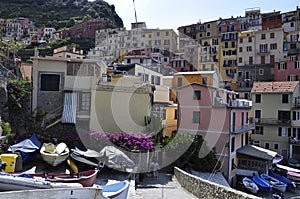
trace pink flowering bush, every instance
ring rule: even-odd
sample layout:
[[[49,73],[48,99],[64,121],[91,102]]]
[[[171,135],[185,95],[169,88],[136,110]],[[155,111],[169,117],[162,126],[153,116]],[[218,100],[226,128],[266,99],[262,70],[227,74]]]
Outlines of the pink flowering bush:
[[[125,149],[129,151],[147,151],[153,149],[153,145],[152,136],[151,134],[139,133],[126,133],[122,132],[115,134],[111,133],[95,132],[90,132],[88,133],[89,141],[90,141],[97,146],[102,146],[102,147],[113,144],[117,146]]]

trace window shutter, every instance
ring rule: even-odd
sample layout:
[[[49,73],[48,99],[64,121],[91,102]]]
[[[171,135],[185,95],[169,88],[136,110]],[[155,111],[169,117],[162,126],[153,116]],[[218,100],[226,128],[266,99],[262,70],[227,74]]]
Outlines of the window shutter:
[[[282,127],[279,127],[278,130],[278,136],[282,136]]]
[[[296,120],[296,111],[293,111],[293,120]]]

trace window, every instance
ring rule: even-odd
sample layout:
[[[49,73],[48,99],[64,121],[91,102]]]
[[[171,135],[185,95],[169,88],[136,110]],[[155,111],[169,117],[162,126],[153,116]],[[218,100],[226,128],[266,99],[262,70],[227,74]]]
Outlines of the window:
[[[162,119],[165,120],[166,120],[166,109],[163,109],[162,115]]]
[[[260,51],[258,52],[262,53],[266,53],[268,50],[268,44],[260,44]]]
[[[193,111],[193,123],[200,123],[200,111]]]
[[[177,120],[178,116],[178,112],[176,108],[174,111],[174,119]]]
[[[243,47],[239,47],[239,52],[243,52]]]
[[[246,49],[247,47],[247,52],[251,52],[252,50],[252,46],[247,46]]]
[[[288,75],[287,77],[287,81],[298,81],[298,76],[296,75]]]
[[[210,24],[207,24],[207,28],[210,28]]]
[[[289,103],[289,95],[287,94],[282,94],[282,103]]]
[[[253,146],[254,145],[259,147],[260,145],[260,141],[256,140],[254,140],[253,142]]]
[[[236,166],[235,165],[234,158],[232,158],[231,163],[231,170],[234,170]]]
[[[202,84],[205,85],[207,84],[207,77],[203,77],[202,80]]]
[[[261,38],[263,41],[266,37],[266,34],[261,34]]]
[[[255,117],[256,119],[260,119],[261,117],[261,110],[255,110]]]
[[[248,37],[248,42],[252,42],[252,37]]]
[[[156,36],[157,35],[158,38],[160,36],[160,32],[157,32]]]
[[[300,61],[296,61],[295,63],[295,67],[296,69],[300,69]]]
[[[263,126],[256,126],[255,128],[255,132],[253,133],[263,135],[264,130]]]
[[[243,38],[240,38],[239,41],[239,43],[243,43]]]
[[[264,69],[259,69],[259,75],[264,75]]]
[[[253,57],[251,55],[249,58],[249,64],[252,65],[253,63]]]
[[[208,37],[210,37],[210,32],[207,32],[206,35]]]
[[[275,63],[275,55],[270,55],[270,63],[273,64]]]
[[[41,91],[59,91],[60,85],[60,75],[58,74],[41,74]]]
[[[194,94],[193,99],[196,100],[200,100],[201,98],[201,91],[199,90],[195,91],[194,90]]]
[[[279,144],[275,143],[274,145],[274,149],[277,150],[279,149]]]
[[[275,33],[270,33],[270,38],[275,38]]]
[[[283,137],[289,136],[290,138],[291,134],[291,128],[279,127],[278,130],[278,136]]]
[[[278,70],[286,70],[287,68],[287,64],[285,63],[279,63],[278,66]]]
[[[261,103],[261,94],[255,94],[255,103]]]
[[[274,43],[270,44],[270,49],[273,50],[277,49],[277,43]]]
[[[241,57],[239,57],[239,63],[243,63],[243,58]]]
[[[265,64],[265,56],[261,56],[261,64]]]
[[[182,78],[179,78],[177,79],[178,83],[177,81],[178,87],[180,87],[182,86]]]
[[[300,121],[300,112],[298,111],[293,111],[293,120]]]
[[[268,142],[265,142],[265,149],[269,149],[270,145]]]
[[[89,111],[90,109],[90,103],[91,97],[91,93],[87,92],[82,92],[81,94],[80,92],[79,101],[79,110],[82,111]]]
[[[235,150],[235,137],[232,137],[231,142],[231,152],[234,152]]]

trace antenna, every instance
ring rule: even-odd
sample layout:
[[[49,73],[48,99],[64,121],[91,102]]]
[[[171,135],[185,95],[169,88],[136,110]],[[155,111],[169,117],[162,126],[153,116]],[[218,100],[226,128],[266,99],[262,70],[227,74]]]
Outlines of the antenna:
[[[136,26],[137,24],[137,16],[136,12],[135,1],[133,0],[133,3],[135,15]]]

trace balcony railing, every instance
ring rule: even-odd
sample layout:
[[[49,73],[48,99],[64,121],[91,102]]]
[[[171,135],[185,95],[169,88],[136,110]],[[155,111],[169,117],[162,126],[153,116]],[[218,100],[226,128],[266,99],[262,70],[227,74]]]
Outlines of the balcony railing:
[[[257,49],[257,53],[260,54],[268,54],[271,52],[269,50],[265,49]]]
[[[300,146],[300,140],[298,138],[294,137],[290,137],[289,140],[289,144],[298,145]]]
[[[230,100],[228,104],[229,107],[236,108],[250,108],[250,102],[246,101],[238,100]]]
[[[251,118],[255,123],[256,124],[260,124],[275,125],[279,125],[284,126],[289,125],[291,124],[291,120],[289,119],[285,119],[269,118]]]
[[[231,133],[236,134],[238,134],[246,132],[250,130],[254,130],[255,128],[255,124],[253,123],[248,123],[250,124],[245,124],[234,128]]]

